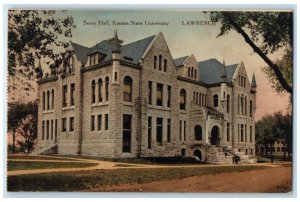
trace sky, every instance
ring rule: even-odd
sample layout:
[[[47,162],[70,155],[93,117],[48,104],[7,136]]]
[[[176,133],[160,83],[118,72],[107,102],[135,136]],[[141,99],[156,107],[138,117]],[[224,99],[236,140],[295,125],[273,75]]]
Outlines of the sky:
[[[101,41],[112,37],[115,30],[117,30],[119,38],[123,40],[125,44],[154,35],[160,32],[162,32],[167,42],[169,48],[174,59],[183,56],[194,54],[198,62],[199,61],[215,58],[221,62],[225,61],[226,65],[239,63],[243,61],[251,83],[253,72],[256,76],[257,86],[257,99],[256,120],[260,119],[265,115],[280,111],[286,112],[288,105],[288,95],[279,95],[272,89],[270,84],[261,69],[266,65],[262,59],[256,54],[238,33],[231,31],[227,34],[223,36],[217,37],[220,30],[220,24],[211,25],[203,25],[204,21],[210,21],[208,14],[204,14],[201,10],[167,10],[139,10],[117,10],[73,10],[71,11],[57,12],[57,17],[69,15],[73,16],[76,27],[73,33],[72,41],[85,46],[90,47]],[[113,25],[113,21],[125,23],[134,21],[137,24],[141,23],[144,25]],[[200,25],[190,26],[186,25],[186,21],[201,21]],[[145,21],[162,23],[165,25],[145,25]],[[272,55],[272,60],[281,55]],[[110,25],[104,25],[107,20]],[[104,23],[99,25],[99,20]]]

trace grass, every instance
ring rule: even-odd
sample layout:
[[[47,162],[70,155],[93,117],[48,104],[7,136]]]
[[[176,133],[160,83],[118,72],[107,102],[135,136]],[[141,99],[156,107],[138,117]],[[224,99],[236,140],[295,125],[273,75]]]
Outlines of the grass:
[[[95,166],[98,164],[96,163],[88,163],[70,162],[43,162],[25,161],[8,161],[7,164],[7,170],[9,171],[22,170],[41,169],[61,168],[86,167]]]
[[[45,156],[39,156],[23,155],[8,155],[8,157],[6,158],[11,159],[23,159],[28,160],[26,159],[33,160],[59,160],[63,161],[67,160],[78,161],[75,159],[61,158],[60,156],[60,158]]]
[[[140,164],[162,165],[181,165],[200,164],[210,164],[206,162],[202,162],[198,161],[191,157],[155,157],[135,158],[105,158],[101,157],[81,156],[60,156],[63,157],[79,158],[86,159],[90,159],[106,161],[117,162],[123,163]]]
[[[266,168],[266,166],[219,166],[215,167],[191,168],[172,168],[150,169],[136,169],[108,170],[93,170],[82,172],[68,172],[35,174],[29,175],[9,176],[7,180],[7,187],[8,191],[73,191],[88,190],[92,188],[100,188],[104,186],[113,185],[135,183],[140,183],[156,181],[176,179],[181,179],[185,177],[196,176],[208,174],[213,174],[223,172],[231,172],[238,171],[240,172]]]

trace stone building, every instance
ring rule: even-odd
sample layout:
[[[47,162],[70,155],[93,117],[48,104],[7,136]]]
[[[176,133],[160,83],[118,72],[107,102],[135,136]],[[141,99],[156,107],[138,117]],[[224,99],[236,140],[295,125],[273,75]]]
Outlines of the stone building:
[[[124,45],[116,33],[112,38],[104,40],[90,48],[72,42],[73,55],[69,57],[60,65],[51,65],[51,75],[38,79],[38,99],[39,105],[37,153],[56,153],[66,155],[98,156],[111,158],[136,157],[147,157],[196,156],[203,161],[216,162],[231,162],[232,156],[237,155],[246,161],[255,160],[255,129],[256,83],[254,75],[250,84],[243,62],[230,66],[213,59],[198,62],[193,54],[189,56],[173,59],[170,51],[162,33],[130,43]]]

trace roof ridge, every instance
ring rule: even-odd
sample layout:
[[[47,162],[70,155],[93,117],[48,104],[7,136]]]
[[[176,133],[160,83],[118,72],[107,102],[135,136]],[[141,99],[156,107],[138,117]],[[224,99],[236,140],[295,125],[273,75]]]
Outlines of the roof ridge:
[[[131,42],[124,45],[121,45],[121,47],[122,47],[135,43],[148,39],[152,37],[155,37],[157,35],[154,35],[144,38]]]

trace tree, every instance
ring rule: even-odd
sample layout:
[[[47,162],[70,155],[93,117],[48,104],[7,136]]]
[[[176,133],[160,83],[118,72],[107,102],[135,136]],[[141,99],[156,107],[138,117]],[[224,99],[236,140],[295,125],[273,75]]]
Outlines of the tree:
[[[227,34],[230,30],[234,30],[240,34],[241,34],[247,44],[249,44],[254,51],[256,53],[266,62],[269,68],[268,72],[271,72],[273,84],[280,84],[281,87],[290,94],[292,94],[292,82],[288,82],[292,77],[289,72],[292,72],[292,63],[288,64],[284,62],[292,56],[293,44],[293,12],[211,12],[210,17],[212,21],[221,23],[220,32],[217,37]],[[271,60],[268,54],[273,53],[282,49],[285,54],[282,59],[275,62]],[[273,79],[276,79],[275,83]]]
[[[64,56],[72,51],[65,51],[69,46],[69,40],[72,36],[72,31],[75,27],[73,18],[68,16],[60,17],[64,15],[64,11],[42,10],[9,10],[8,15],[8,66],[7,64],[9,78],[14,80],[13,84],[8,87],[8,92],[10,92],[21,86],[24,91],[29,91],[33,89],[33,87],[30,80],[34,80],[37,73],[37,67],[40,60],[44,60],[47,65],[51,63],[60,62],[66,57]],[[58,15],[55,14],[59,11]]]
[[[287,159],[286,158],[286,152],[288,152],[288,157],[290,160],[290,156],[292,149],[292,117],[290,114],[286,114],[285,117],[281,112],[277,112],[279,113],[274,114],[274,118],[276,125],[275,129],[274,127],[274,132],[277,134],[278,138],[283,145],[285,149],[284,151],[283,160]]]
[[[267,115],[257,122],[255,127],[256,131],[256,147],[265,149],[265,155],[268,155],[268,150],[270,150],[272,156],[272,146],[273,148],[276,141],[280,141],[286,149],[284,152],[283,158],[285,161],[286,157],[286,153],[287,151],[290,159],[290,154],[292,150],[292,116],[289,114],[283,115],[282,112],[278,112],[271,115]],[[262,154],[263,157],[263,151],[261,154]]]
[[[12,103],[8,103],[9,110],[8,111],[8,132],[12,132],[13,138],[12,152],[14,153],[15,151],[15,143],[16,135],[19,134],[24,138],[27,151],[30,152],[32,149],[34,145],[37,135],[37,126],[38,108],[37,104],[33,102],[27,103],[20,103],[14,102]]]

